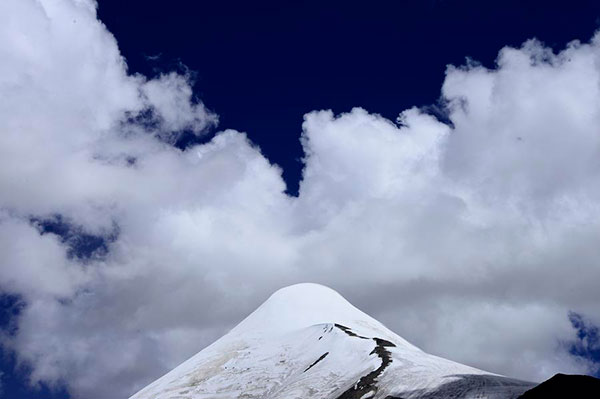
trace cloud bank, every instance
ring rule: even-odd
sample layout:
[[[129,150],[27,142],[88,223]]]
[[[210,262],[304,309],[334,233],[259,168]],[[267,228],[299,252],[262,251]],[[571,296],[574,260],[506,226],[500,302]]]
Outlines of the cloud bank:
[[[594,372],[598,365],[572,351],[579,332],[568,318],[570,310],[585,315],[587,324],[600,322],[598,303],[600,210],[600,36],[587,43],[573,42],[557,55],[537,41],[501,50],[494,70],[473,64],[448,68],[442,91],[451,127],[416,108],[401,112],[396,122],[358,108],[341,115],[319,110],[305,115],[302,140],[306,156],[299,197],[287,197],[280,169],[268,161],[243,133],[231,130],[218,133],[210,142],[181,150],[171,145],[183,131],[201,134],[218,119],[193,96],[188,77],[174,72],[151,78],[129,74],[115,39],[97,19],[94,2],[86,0],[6,0],[0,4],[0,171],[0,291],[19,296],[25,304],[17,321],[18,331],[4,334],[2,345],[15,351],[20,361],[32,368],[31,381],[66,386],[75,398],[102,399],[128,396],[218,337],[280,286],[308,280],[329,285],[413,343],[433,353],[499,373],[537,380],[558,372]],[[82,253],[76,249],[83,237],[94,237],[103,244]]]

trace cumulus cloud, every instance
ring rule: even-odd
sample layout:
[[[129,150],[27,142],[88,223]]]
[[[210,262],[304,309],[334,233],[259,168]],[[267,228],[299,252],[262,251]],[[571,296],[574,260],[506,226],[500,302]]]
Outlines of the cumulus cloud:
[[[0,3],[0,92],[5,100],[0,105],[0,290],[20,296],[26,304],[18,317],[18,330],[1,341],[32,369],[31,382],[65,383],[74,397],[103,399],[128,396],[218,337],[278,288],[294,282],[313,281],[330,285],[404,337],[427,350],[472,365],[526,379],[542,379],[555,372],[591,372],[595,365],[562,345],[578,338],[567,313],[573,309],[598,324],[598,260],[600,151],[600,38],[584,44],[575,41],[557,55],[536,41],[501,50],[494,70],[479,66],[449,67],[442,90],[451,126],[417,109],[405,110],[395,122],[358,108],[339,116],[325,110],[306,114],[303,126],[304,172],[298,197],[287,197],[279,168],[269,162],[242,132],[220,131],[210,142],[180,150],[171,145],[183,131],[199,134],[218,120],[192,94],[188,76],[172,73],[153,78],[129,74],[115,39],[96,18],[95,4],[86,0],[10,0]],[[100,238],[105,250],[77,257],[73,234]],[[72,232],[69,239],[47,225],[58,221]]]

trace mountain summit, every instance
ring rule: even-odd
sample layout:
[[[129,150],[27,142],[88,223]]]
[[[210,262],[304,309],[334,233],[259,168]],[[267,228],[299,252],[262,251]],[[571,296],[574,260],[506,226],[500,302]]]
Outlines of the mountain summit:
[[[503,377],[425,353],[352,305],[335,291],[322,285],[305,283],[280,289],[257,309],[227,334],[136,394],[131,399],[222,399],[245,398],[278,399],[311,398],[336,399],[467,398],[510,399],[516,398],[536,384]]]
[[[326,286],[310,283],[302,283],[283,288],[275,292],[257,309],[233,329],[230,333],[242,335],[260,335],[264,336],[279,335],[309,327],[319,325],[337,324],[352,326],[356,333],[361,333],[379,335],[384,338],[396,340],[400,344],[417,349],[405,340],[393,333],[380,323],[355,307],[336,291]]]

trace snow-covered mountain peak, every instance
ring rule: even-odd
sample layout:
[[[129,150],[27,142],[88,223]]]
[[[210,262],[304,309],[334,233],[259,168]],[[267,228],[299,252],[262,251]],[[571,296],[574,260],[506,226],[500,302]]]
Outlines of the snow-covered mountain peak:
[[[332,399],[464,398],[514,399],[533,384],[513,380],[427,354],[409,343],[374,319],[353,306],[334,290],[317,284],[297,284],[277,291],[251,314],[227,334],[136,394],[130,399],[301,399],[309,398]]]
[[[336,324],[351,325],[360,330],[376,330],[381,332],[385,335],[393,334],[377,321],[350,304],[347,300],[334,290],[322,285],[310,283],[303,283],[282,288],[274,293],[256,310],[231,331],[235,334],[245,334],[276,335],[320,324]]]
[[[300,283],[281,288],[274,292],[263,305],[268,304],[273,307],[277,306],[282,308],[281,310],[292,308],[300,309],[308,307],[315,308],[322,310],[326,309],[334,312],[347,307],[354,307],[336,291],[324,285],[313,283]]]
[[[286,322],[296,324],[317,324],[324,321],[332,321],[330,319],[337,317],[341,314],[348,315],[352,314],[359,318],[364,314],[353,306],[335,290],[325,286],[313,283],[302,283],[285,287],[278,290],[269,297],[252,315],[253,318],[263,317],[268,318],[282,322],[282,317],[284,317]]]

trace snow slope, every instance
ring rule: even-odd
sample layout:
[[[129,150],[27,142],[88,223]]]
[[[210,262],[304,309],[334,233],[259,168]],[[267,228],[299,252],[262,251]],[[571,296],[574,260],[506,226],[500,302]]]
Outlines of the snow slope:
[[[321,398],[325,399],[410,398],[474,398],[507,399],[515,398],[536,384],[510,379],[427,354],[391,331],[374,319],[354,307],[335,291],[317,284],[298,284],[278,290],[263,304],[227,334],[170,372],[137,393],[131,399],[205,399],[255,398],[268,399]]]

